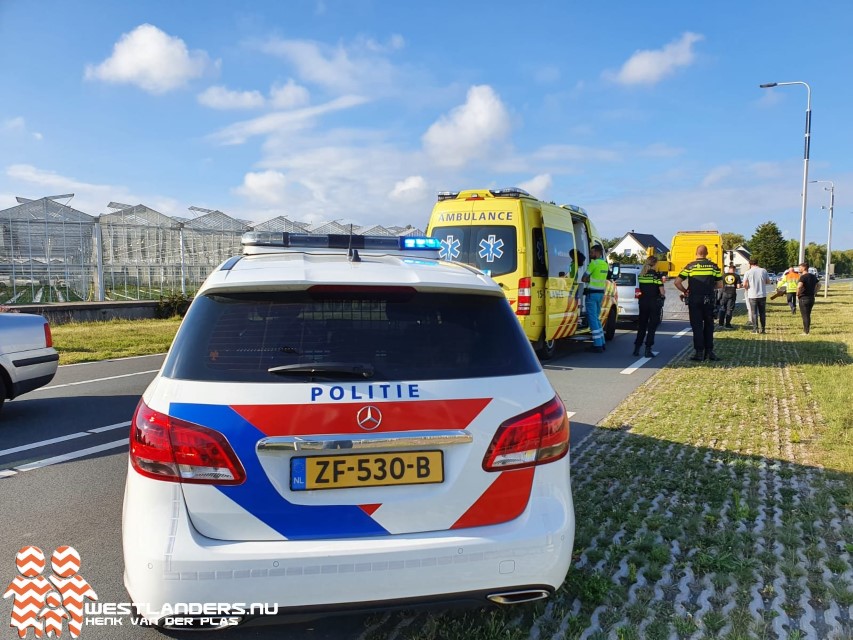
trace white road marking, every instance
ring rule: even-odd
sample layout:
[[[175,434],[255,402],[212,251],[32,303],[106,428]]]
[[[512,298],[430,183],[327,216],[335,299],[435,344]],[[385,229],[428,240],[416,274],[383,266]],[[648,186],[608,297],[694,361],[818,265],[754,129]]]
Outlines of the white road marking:
[[[682,337],[692,330],[689,326],[678,333],[672,336],[674,340],[675,339]]]
[[[91,434],[84,432],[78,432],[63,436],[40,441],[3,450],[0,450],[0,456],[4,456],[10,454],[47,445],[56,443],[87,436]]]
[[[17,474],[17,472],[11,469],[6,469],[4,470],[0,470],[0,479],[13,476]]]
[[[76,382],[47,386],[29,392],[32,393],[39,391],[44,391],[66,387],[75,386],[90,383],[98,382],[129,377],[146,374],[155,373],[159,371],[159,369],[154,370],[149,370],[132,373],[106,377],[102,378],[86,380]]]
[[[0,450],[0,456],[4,456],[10,454],[37,448],[47,445],[79,438],[101,433],[111,430],[130,426],[130,421],[120,423],[91,429],[84,432],[77,432],[58,437],[35,442],[3,450]]]
[[[567,418],[572,418],[575,414],[576,416],[576,412],[569,411],[568,413],[567,411]]]
[[[118,423],[102,427],[100,427],[88,430],[87,434],[88,433],[94,434],[101,433],[111,430],[130,426],[130,421],[126,421],[124,422]]]
[[[99,445],[57,456],[29,463],[15,468],[16,471],[21,472],[28,471],[52,465],[71,460],[92,454],[97,453],[128,444],[129,438],[124,439]]]
[[[628,367],[619,372],[622,374],[629,375],[636,371],[641,367],[647,362],[651,360],[651,358],[643,357],[638,360]]]

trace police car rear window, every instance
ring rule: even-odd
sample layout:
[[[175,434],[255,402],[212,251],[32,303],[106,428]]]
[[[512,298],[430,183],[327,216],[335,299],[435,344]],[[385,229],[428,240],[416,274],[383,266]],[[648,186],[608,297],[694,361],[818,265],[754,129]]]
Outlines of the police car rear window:
[[[324,288],[312,291],[207,295],[195,300],[181,327],[164,367],[164,376],[178,379],[289,384],[313,380],[337,379],[334,370],[315,376],[292,371],[316,363],[318,370],[331,364],[364,367],[373,381],[395,380],[456,379],[516,375],[540,371],[540,366],[504,297],[470,294],[426,293],[400,287],[395,291],[336,291]],[[279,366],[291,370],[284,375],[269,372]]]

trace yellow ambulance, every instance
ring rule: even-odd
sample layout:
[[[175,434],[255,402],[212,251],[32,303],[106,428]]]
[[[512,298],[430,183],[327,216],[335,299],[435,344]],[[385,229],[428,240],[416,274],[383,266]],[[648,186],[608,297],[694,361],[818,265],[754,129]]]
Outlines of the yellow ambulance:
[[[469,264],[490,275],[502,288],[525,332],[542,360],[554,356],[558,340],[591,334],[585,311],[582,278],[589,260],[591,243],[602,241],[585,210],[573,205],[557,205],[540,201],[520,188],[480,189],[439,193],[427,229],[427,235],[441,240],[440,256],[445,260]],[[616,286],[608,279],[600,316],[606,339],[611,340],[615,334],[617,315]]]

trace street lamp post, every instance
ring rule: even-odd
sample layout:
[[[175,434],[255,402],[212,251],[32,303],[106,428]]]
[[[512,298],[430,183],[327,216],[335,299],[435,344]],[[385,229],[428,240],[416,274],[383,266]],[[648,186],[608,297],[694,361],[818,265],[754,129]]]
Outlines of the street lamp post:
[[[806,82],[798,81],[791,82],[778,82],[761,84],[759,88],[770,88],[778,86],[801,84],[807,88],[807,103],[805,133],[804,154],[804,167],[802,197],[801,226],[800,231],[799,263],[805,262],[805,237],[808,171],[810,144],[810,136],[811,114],[810,100],[811,92],[810,87]]]
[[[823,189],[830,191],[830,202],[828,210],[829,214],[829,225],[827,245],[827,252],[825,276],[824,295],[825,299],[828,295],[829,280],[831,264],[831,244],[832,228],[834,201],[834,181],[818,180],[813,181],[813,183],[827,183],[831,186]]]

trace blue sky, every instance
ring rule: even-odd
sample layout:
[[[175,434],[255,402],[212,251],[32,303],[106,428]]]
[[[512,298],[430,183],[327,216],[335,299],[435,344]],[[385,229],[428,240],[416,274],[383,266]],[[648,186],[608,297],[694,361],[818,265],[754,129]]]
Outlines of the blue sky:
[[[813,119],[809,179],[835,181],[833,248],[853,248],[853,92],[849,80],[853,66],[853,3],[843,2],[579,2],[566,0],[517,2],[302,0],[259,2],[89,2],[0,0],[0,210],[15,205],[15,198],[75,193],[69,205],[93,215],[106,212],[109,201],[147,205],[169,215],[191,216],[188,206],[209,208],[257,222],[281,215],[298,220],[425,226],[437,191],[520,185],[540,199],[585,206],[605,237],[620,236],[629,230],[657,235],[666,245],[676,230],[712,228],[751,235],[759,223],[773,219],[787,237],[799,238],[807,89],[798,85],[759,90],[759,83],[805,81],[811,86]],[[829,197],[824,184],[809,184],[806,241],[826,244]]]

